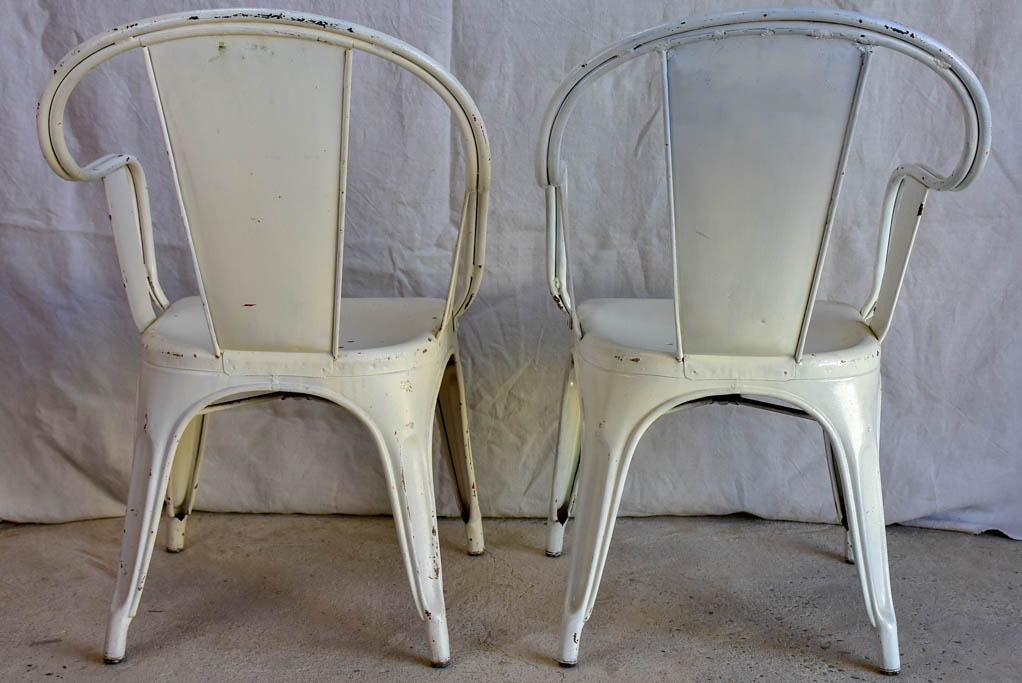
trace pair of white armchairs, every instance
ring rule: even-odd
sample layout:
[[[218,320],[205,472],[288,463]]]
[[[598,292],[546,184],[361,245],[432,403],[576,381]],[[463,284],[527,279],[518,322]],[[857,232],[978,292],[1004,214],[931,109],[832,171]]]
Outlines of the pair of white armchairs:
[[[162,513],[166,512],[168,550],[182,550],[212,412],[295,394],[318,398],[348,408],[367,426],[381,453],[403,557],[419,616],[427,622],[431,663],[444,667],[449,655],[430,451],[434,414],[440,419],[471,555],[484,549],[454,323],[478,292],[483,266],[491,158],[481,114],[464,88],[434,60],[399,40],[356,25],[301,13],[258,10],[209,10],[160,17],[117,28],[81,44],[58,64],[41,97],[38,123],[43,154],[65,180],[103,180],[125,289],[142,342],[135,448],[122,548],[104,655],[109,663],[124,658],[128,627],[137,610]],[[856,560],[869,613],[881,641],[880,669],[893,673],[900,665],[888,574],[879,470],[880,353],[928,190],[963,189],[980,172],[989,148],[989,110],[981,87],[968,67],[938,42],[903,27],[849,12],[796,9],[747,11],[685,21],[645,31],[605,50],[568,76],[552,101],[541,128],[538,170],[547,201],[549,287],[576,334],[564,392],[550,513],[547,554],[558,555],[576,488],[578,528],[567,591],[559,661],[576,663],[582,626],[593,608],[631,455],[647,426],[664,413],[710,402],[738,402],[813,418],[823,426],[837,503],[848,528],[848,558]],[[449,107],[464,146],[465,192],[446,299],[341,298],[351,82],[356,51],[390,61],[425,81]],[[560,140],[577,96],[600,75],[642,55],[655,55],[662,65],[663,115],[672,236],[673,300],[594,300],[575,305],[568,265],[566,166],[560,155]],[[919,165],[899,166],[889,184],[873,294],[862,308],[815,299],[863,83],[876,47],[903,53],[933,68],[961,99],[966,143],[957,165],[946,177]],[[107,59],[136,47],[143,51],[199,282],[199,295],[170,302],[159,285],[145,177],[135,157],[111,154],[81,167],[68,151],[62,126],[68,97],[84,75]]]

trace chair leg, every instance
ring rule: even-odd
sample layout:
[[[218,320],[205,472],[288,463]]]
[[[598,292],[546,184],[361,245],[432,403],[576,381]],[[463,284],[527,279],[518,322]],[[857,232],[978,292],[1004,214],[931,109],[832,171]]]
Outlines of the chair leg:
[[[431,450],[432,438],[431,421],[426,428],[412,420],[399,425],[395,419],[378,422],[385,444],[383,459],[389,483],[393,513],[406,570],[420,617],[426,621],[431,653],[431,667],[445,667],[450,662],[450,652],[443,590],[441,560],[436,517]]]
[[[897,673],[900,668],[896,620],[891,592],[879,462],[879,372],[876,378],[865,376],[848,385],[855,390],[842,398],[842,409],[828,414],[834,428],[834,450],[843,483],[852,543],[868,612],[879,638],[881,670],[886,673]]]
[[[159,524],[169,474],[171,457],[174,451],[170,433],[171,421],[166,415],[156,413],[151,405],[148,413],[140,410],[119,565],[104,649],[104,662],[117,663],[124,659],[128,628],[137,611],[148,570]]]
[[[591,614],[605,564],[632,450],[626,449],[626,440],[635,424],[628,424],[628,418],[610,409],[593,414],[583,431],[581,454],[579,491],[580,495],[576,516],[577,527],[573,547],[563,615],[560,653],[558,659],[562,665],[571,666],[577,663],[582,629]]]
[[[842,490],[842,484],[839,471],[835,463],[833,447],[827,431],[823,428],[823,434],[825,445],[825,450],[830,476],[835,506],[840,522],[845,530],[845,558],[847,563],[851,564],[855,563],[853,546],[844,497]]]
[[[437,416],[440,422],[442,436],[446,447],[451,476],[455,485],[461,517],[466,525],[468,555],[482,555],[485,549],[480,509],[478,499],[469,433],[463,376],[456,353],[445,369],[437,401]]]
[[[200,414],[193,418],[182,435],[173,462],[168,487],[166,507],[166,548],[168,552],[181,552],[185,546],[185,536],[187,521],[194,505],[200,472],[205,449],[208,424],[211,416]]]
[[[563,389],[557,447],[555,458],[547,528],[546,554],[551,557],[561,556],[565,527],[574,502],[574,494],[577,480],[582,426],[581,405],[573,362],[568,367]]]

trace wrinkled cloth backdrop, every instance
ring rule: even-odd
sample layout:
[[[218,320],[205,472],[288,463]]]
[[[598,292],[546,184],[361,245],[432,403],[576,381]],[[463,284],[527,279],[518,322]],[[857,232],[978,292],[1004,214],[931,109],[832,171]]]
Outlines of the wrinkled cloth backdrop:
[[[0,130],[4,155],[0,173],[0,360],[5,378],[0,407],[0,520],[53,522],[123,514],[131,456],[139,341],[122,291],[101,183],[67,183],[52,173],[39,154],[34,125],[36,97],[55,63],[79,42],[110,27],[159,14],[217,5],[202,0],[2,0]],[[887,520],[966,530],[998,529],[1022,538],[1022,428],[1015,391],[1022,383],[1019,217],[1022,167],[1019,131],[1022,14],[1012,2],[842,2],[837,5],[905,23],[947,44],[975,69],[991,98],[994,150],[979,182],[964,192],[931,195],[885,353],[881,452]],[[534,179],[534,152],[541,116],[561,77],[597,50],[640,29],[693,14],[743,8],[750,0],[639,2],[397,2],[277,0],[276,5],[354,21],[399,37],[445,64],[473,95],[486,119],[494,161],[487,271],[481,294],[459,326],[477,474],[484,515],[545,516],[570,331],[544,289],[544,198]],[[443,295],[460,201],[459,148],[443,105],[425,87],[365,54],[356,57],[344,295]],[[571,216],[576,292],[581,296],[670,296],[670,272],[657,61],[635,61],[601,82],[578,107],[565,149],[573,185]],[[820,429],[814,423],[737,407],[706,407],[658,421],[639,445],[625,493],[621,514],[720,514],[742,511],[773,519],[835,521]],[[197,508],[216,511],[387,513],[390,508],[377,455],[362,426],[338,407],[288,401],[214,415]],[[826,268],[823,295],[860,304],[869,290],[884,185],[898,161],[921,161],[949,171],[961,146],[958,111],[938,77],[897,54],[879,52],[865,98]],[[116,58],[83,82],[69,108],[71,146],[83,162],[112,151],[139,155],[149,174],[162,283],[173,300],[197,290],[140,51]],[[456,513],[446,469],[436,447],[440,513]]]

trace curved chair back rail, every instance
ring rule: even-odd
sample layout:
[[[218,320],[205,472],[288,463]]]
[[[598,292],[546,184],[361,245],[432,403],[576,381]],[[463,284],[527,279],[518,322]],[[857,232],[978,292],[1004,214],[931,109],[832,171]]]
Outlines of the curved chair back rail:
[[[542,123],[536,171],[547,197],[548,283],[553,298],[566,311],[577,334],[582,334],[574,307],[566,234],[566,165],[561,156],[561,140],[579,95],[598,78],[635,57],[659,52],[662,69],[666,167],[674,257],[675,323],[678,361],[687,353],[786,356],[801,359],[863,85],[874,48],[884,47],[908,56],[937,72],[960,100],[965,126],[964,145],[956,167],[944,176],[919,163],[900,164],[893,172],[885,201],[873,290],[861,313],[880,340],[887,332],[927,190],[959,190],[969,185],[983,167],[990,148],[990,113],[986,96],[975,75],[959,57],[932,38],[903,26],[852,12],[797,8],[743,11],[671,23],[639,33],[604,50],[566,76],[552,100]],[[736,248],[748,258],[735,258]]]
[[[226,349],[338,353],[351,76],[357,51],[372,54],[413,73],[442,98],[452,112],[465,150],[466,188],[442,327],[466,309],[477,292],[483,272],[490,154],[481,114],[464,88],[439,63],[405,43],[362,26],[297,12],[254,10],[206,10],[164,16],[115,28],[76,47],[56,67],[40,98],[37,124],[42,152],[54,171],[67,180],[104,180],[121,268],[135,322],[142,331],[155,319],[152,302],[165,309],[169,303],[158,282],[147,193],[143,169],[131,155],[107,155],[82,167],[69,152],[64,135],[65,108],[72,91],[84,75],[113,56],[141,47],[155,98],[216,355]]]

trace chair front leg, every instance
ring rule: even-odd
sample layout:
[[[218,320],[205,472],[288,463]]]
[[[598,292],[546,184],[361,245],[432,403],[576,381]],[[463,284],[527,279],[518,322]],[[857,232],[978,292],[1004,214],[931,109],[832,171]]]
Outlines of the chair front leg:
[[[429,640],[431,666],[441,668],[449,665],[450,651],[443,588],[441,560],[436,516],[431,449],[432,441],[432,420],[410,421],[402,418],[400,410],[388,409],[385,415],[379,415],[376,423],[382,433],[384,444],[382,456],[390,487],[390,494],[395,524],[406,570],[420,617],[426,621]]]
[[[147,574],[161,516],[174,446],[171,439],[172,417],[159,409],[158,402],[151,402],[140,413],[136,430],[135,448],[119,563],[104,650],[104,661],[111,664],[121,662],[125,655],[127,634],[131,621],[136,614]]]

